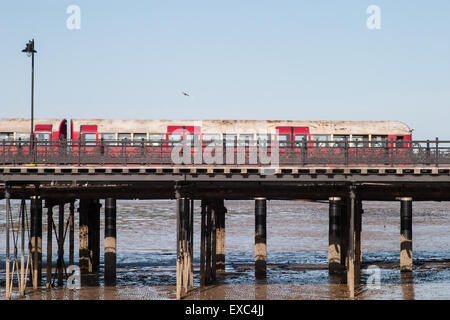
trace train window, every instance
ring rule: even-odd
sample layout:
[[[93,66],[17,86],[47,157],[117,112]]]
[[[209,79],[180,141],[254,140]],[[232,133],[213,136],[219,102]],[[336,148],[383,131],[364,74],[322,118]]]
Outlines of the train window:
[[[198,134],[193,134],[187,133],[186,136],[186,144],[189,145],[193,145],[197,139],[198,142],[199,136]]]
[[[84,133],[83,135],[83,139],[85,143],[86,146],[89,146],[96,145],[96,133]]]
[[[113,133],[102,133],[101,137],[102,137],[103,140],[105,145],[114,145],[116,144],[115,139],[115,134]]]
[[[251,140],[253,144],[253,134],[240,134],[239,137],[239,145],[245,145],[247,148],[249,145]]]
[[[2,140],[9,141],[14,140],[14,133],[10,132],[0,132],[0,141],[4,141]]]
[[[18,139],[22,140],[20,141],[29,140],[30,136],[30,133],[16,133],[16,140],[20,140]]]
[[[277,138],[279,147],[286,147],[288,146],[289,136],[288,134],[278,134]]]
[[[262,146],[266,146],[270,145],[271,138],[270,134],[258,134],[257,136],[257,140],[258,144]]]
[[[162,134],[150,133],[149,137],[150,143],[153,146],[160,146],[163,139],[163,135]]]
[[[169,146],[174,146],[178,143],[182,141],[182,135],[180,134],[169,134],[168,138],[169,142]]]
[[[119,132],[118,137],[119,142],[130,142],[131,140],[131,133],[120,133]]]
[[[137,142],[141,142],[143,140],[145,141],[147,137],[147,134],[145,133],[134,133],[133,138],[134,141]]]
[[[295,145],[298,147],[302,146],[302,142],[308,140],[308,136],[304,134],[296,134],[294,138],[295,142]]]
[[[403,148],[404,146],[404,142],[403,144],[404,138],[403,136],[397,136],[396,139],[396,146],[399,148]]]
[[[334,143],[335,141],[334,146],[337,147],[344,147],[345,145],[345,141],[347,141],[349,140],[349,136],[347,135],[334,135],[333,137]]]
[[[382,136],[378,135],[372,135],[372,137],[371,141],[372,147],[384,147],[386,146],[387,136],[383,135]]]
[[[328,143],[330,140],[330,135],[314,135],[312,138],[314,139],[312,140],[316,142],[314,146],[321,147],[328,147],[331,145]]]
[[[235,146],[235,143],[237,139],[237,134],[224,134],[224,138],[225,140],[226,146]]]
[[[203,141],[205,144],[209,144],[214,143],[214,145],[221,144],[220,138],[220,134],[212,134],[208,133],[203,135]]]
[[[349,145],[352,147],[368,147],[369,145],[368,136],[366,135],[353,135],[352,138],[352,143]]]

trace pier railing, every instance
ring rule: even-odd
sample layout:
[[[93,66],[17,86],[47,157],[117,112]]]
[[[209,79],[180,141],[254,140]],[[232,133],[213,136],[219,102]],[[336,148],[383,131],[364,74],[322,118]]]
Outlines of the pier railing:
[[[234,166],[246,165],[269,166],[301,166],[314,165],[327,166],[384,165],[388,166],[399,165],[427,165],[431,166],[450,165],[450,141],[435,140],[407,141],[313,141],[306,140],[296,141],[225,140],[215,141],[198,140],[189,142],[184,141],[162,140],[155,141],[149,140],[131,141],[126,140],[97,140],[93,141],[75,140],[53,141],[14,141],[6,140],[0,141],[0,165],[22,165],[31,164],[54,165],[185,165]]]

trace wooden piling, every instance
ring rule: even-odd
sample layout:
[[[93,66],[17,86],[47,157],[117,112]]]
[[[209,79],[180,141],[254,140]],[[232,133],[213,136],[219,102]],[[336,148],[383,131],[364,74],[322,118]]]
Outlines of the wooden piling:
[[[105,268],[104,270],[105,274],[104,276],[105,286],[115,286],[116,282],[116,199],[111,198],[107,198],[105,201],[105,224],[104,247],[104,262]]]
[[[191,262],[190,257],[190,239],[189,216],[189,211],[190,213],[189,204],[189,199],[185,198],[182,198],[181,205],[181,210],[183,230],[182,237],[182,244],[183,266],[182,270],[183,274],[183,280],[182,284],[184,289],[184,293],[187,293],[189,285],[190,279],[189,280]]]
[[[89,200],[85,199],[80,199],[79,204],[78,213],[79,211],[79,263],[80,271],[82,275],[90,272],[90,264],[89,248],[88,244],[89,240],[89,227],[88,223],[89,217]]]
[[[215,282],[216,280],[216,250],[217,246],[216,235],[217,203],[216,200],[213,204],[211,212],[211,282]]]
[[[359,285],[360,279],[360,268],[361,264],[360,259],[360,250],[361,246],[360,241],[361,237],[356,234],[360,233],[359,226],[358,227],[361,213],[360,206],[356,197],[355,190],[351,188],[350,193],[350,201],[349,230],[348,255],[347,278],[347,282],[350,298],[354,298]]]
[[[212,278],[211,261],[211,232],[212,228],[211,213],[212,209],[210,204],[209,202],[207,206],[206,217],[206,257],[205,262],[206,266],[205,270],[206,276],[206,283],[207,285],[211,283]]]
[[[30,232],[31,244],[31,252],[33,259],[33,289],[37,289],[41,284],[42,272],[42,200],[37,196],[31,196],[31,208],[30,212],[31,220],[31,228]]]
[[[400,199],[401,205],[401,210],[400,235],[400,268],[401,272],[411,272],[413,264],[412,238],[412,198],[408,197],[404,197]]]
[[[101,205],[98,199],[90,199],[89,209],[88,226],[89,224],[88,237],[88,242],[90,257],[90,272],[94,272],[98,271],[100,263],[100,211]]]
[[[190,240],[190,247],[189,245],[190,251],[189,250],[190,257],[190,265],[189,284],[189,288],[193,289],[194,287],[194,201],[192,198],[190,201],[190,213],[189,218],[190,216],[189,223],[190,237],[189,242]]]
[[[254,250],[255,272],[255,278],[260,279],[266,278],[267,251],[266,236],[266,214],[267,216],[266,199],[264,198],[255,198],[255,245]]]
[[[341,231],[340,239],[341,247],[341,266],[342,270],[346,271],[347,270],[348,262],[348,251],[349,229],[349,200],[350,199],[346,198],[342,200],[341,201],[341,227],[340,225]]]
[[[329,236],[328,259],[329,273],[333,274],[341,272],[341,225],[341,198],[337,197],[329,198]]]
[[[58,249],[57,268],[57,272],[58,286],[63,286],[63,281],[64,261],[63,263],[64,255],[64,228],[65,224],[64,215],[64,204],[59,204],[58,230]]]
[[[200,246],[200,286],[202,287],[206,285],[206,256],[205,258],[206,252],[206,237],[207,229],[206,231],[207,226],[206,221],[206,214],[207,209],[206,207],[206,203],[203,199],[201,202],[201,220],[200,227],[201,231]]]
[[[8,188],[6,186],[5,190],[6,210],[5,218],[6,220],[6,258],[5,265],[6,273],[5,296],[6,300],[10,300],[10,289],[11,291],[10,284],[10,207],[10,193]]]
[[[217,217],[216,222],[217,220],[216,231],[216,273],[225,273],[225,216],[226,210],[223,199],[222,200],[218,200],[217,204]]]
[[[182,201],[179,194],[178,190],[176,190],[176,208],[177,230],[177,254],[176,277],[176,298],[177,300],[181,299],[182,287],[182,283],[183,265],[184,259],[182,251],[183,229],[183,223],[181,205],[182,207]]]
[[[362,253],[362,214],[363,212],[362,201],[358,199],[356,199],[355,204],[355,273],[359,283],[361,276]]]
[[[47,254],[46,275],[46,288],[50,290],[52,283],[52,243],[53,235],[52,237],[53,227],[53,209],[52,205],[49,205],[47,209]]]
[[[75,206],[74,205],[74,201],[71,201],[69,207],[69,265],[74,265],[74,210]]]

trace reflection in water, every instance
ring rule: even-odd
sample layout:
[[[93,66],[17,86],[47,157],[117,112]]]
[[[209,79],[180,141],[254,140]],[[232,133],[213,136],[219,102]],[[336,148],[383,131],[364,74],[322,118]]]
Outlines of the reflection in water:
[[[226,232],[226,274],[220,276],[218,285],[194,291],[186,298],[191,299],[348,299],[348,293],[345,275],[328,276],[328,204],[297,201],[268,201],[267,232],[268,267],[267,278],[264,282],[255,282],[253,263],[254,237],[254,203],[250,201],[227,201]],[[373,265],[381,267],[381,289],[368,289],[365,285],[369,274],[363,270],[362,276],[362,292],[358,299],[434,299],[450,297],[450,235],[448,231],[449,212],[447,203],[414,203],[414,273],[400,275],[399,266],[400,251],[398,235],[400,224],[398,203],[364,202],[363,248],[364,266]],[[117,288],[103,288],[103,259],[102,254],[99,274],[87,279],[89,285],[79,290],[72,290],[56,288],[34,292],[28,289],[26,299],[171,299],[175,298],[176,233],[175,205],[173,201],[118,201],[117,222]],[[195,201],[194,270],[194,286],[198,288],[199,244],[199,202]],[[0,248],[5,248],[5,215],[0,214]],[[4,298],[5,273],[0,270],[0,298]],[[0,267],[5,265],[5,253],[0,251]],[[53,258],[56,263],[57,244],[54,240]],[[75,232],[78,233],[78,215],[75,215]],[[0,213],[5,211],[4,201],[0,201]],[[65,249],[65,260],[68,261],[68,243]],[[43,248],[46,249],[46,237],[43,236]],[[17,210],[19,203],[13,202],[13,207]],[[45,223],[42,230],[45,236],[46,230]],[[78,247],[77,236],[74,248]],[[104,223],[101,219],[102,233]],[[43,256],[43,265],[47,264]],[[76,252],[75,261],[79,260]]]

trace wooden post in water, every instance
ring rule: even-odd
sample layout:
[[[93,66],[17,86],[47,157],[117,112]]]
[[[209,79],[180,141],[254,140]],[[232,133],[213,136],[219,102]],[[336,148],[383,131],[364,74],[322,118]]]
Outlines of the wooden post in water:
[[[182,288],[183,278],[182,280],[183,270],[183,265],[184,259],[182,251],[183,249],[183,224],[182,205],[182,201],[179,190],[176,186],[175,192],[176,202],[176,208],[177,230],[177,251],[176,274],[176,298],[177,300],[181,299]]]
[[[201,231],[200,248],[200,286],[202,287],[206,285],[206,261],[205,257],[206,253],[206,232],[207,234],[206,225],[206,210],[207,212],[206,204],[205,200],[201,200],[201,222],[200,227]]]
[[[183,274],[183,280],[182,284],[184,289],[184,293],[188,292],[189,283],[190,281],[189,277],[190,273],[190,267],[191,263],[190,258],[190,243],[189,238],[190,240],[189,215],[190,211],[189,206],[189,198],[181,198],[181,211],[183,228],[182,241],[183,268],[182,270]]]
[[[211,213],[212,210],[210,201],[209,203],[208,201],[206,216],[206,269],[206,283],[207,285],[211,283],[212,278],[211,261],[211,232],[212,228]]]
[[[31,218],[31,228],[30,232],[31,244],[32,247],[31,252],[33,259],[33,289],[37,289],[41,284],[42,270],[42,199],[37,196],[31,196],[31,208],[30,212]]]
[[[105,286],[115,286],[116,282],[116,199],[110,198],[105,198],[105,224],[104,247],[104,262],[105,268],[104,270],[105,274],[104,276]]]
[[[5,220],[6,218],[6,262],[5,260],[6,266],[5,265],[6,272],[5,297],[8,301],[10,298],[10,244],[10,194],[9,189],[6,185],[5,187],[5,191],[6,209]]]
[[[85,199],[80,199],[79,204],[78,213],[79,211],[79,263],[80,271],[81,275],[85,275],[86,273],[90,272],[90,264],[89,248],[88,244],[89,240],[89,227],[88,223],[89,217],[89,200]]]
[[[52,245],[53,233],[52,235],[53,229],[53,208],[51,204],[49,204],[47,210],[47,254],[46,275],[46,288],[50,290],[52,283]]]
[[[346,198],[341,201],[341,233],[340,237],[341,245],[341,266],[342,270],[346,271],[348,266],[348,251],[349,229],[349,200],[350,199]]]
[[[190,217],[189,223],[190,237],[189,242],[190,240],[190,249],[189,253],[190,257],[190,267],[189,265],[190,270],[189,279],[190,279],[189,284],[189,286],[192,290],[194,287],[194,201],[192,198],[190,201],[190,213],[189,217]]]
[[[74,265],[74,207],[74,200],[70,201],[69,212],[69,265]]]
[[[89,227],[88,242],[90,257],[90,272],[94,272],[98,271],[100,263],[100,211],[101,205],[98,199],[90,199],[89,212],[88,223]]]
[[[216,238],[217,208],[217,201],[214,201],[212,206],[211,215],[211,282],[215,282],[216,280],[216,251],[217,245]]]
[[[329,273],[332,274],[338,273],[342,270],[341,263],[341,229],[342,225],[341,218],[341,198],[337,197],[330,197],[329,200],[329,240],[328,255]]]
[[[266,278],[267,251],[266,236],[266,214],[267,216],[266,199],[264,198],[255,198],[255,245],[254,250],[255,272],[255,277],[258,279],[262,279]]]
[[[357,244],[358,239],[357,234],[359,232],[358,227],[358,222],[360,218],[358,215],[361,215],[361,211],[358,210],[358,206],[356,198],[355,190],[352,188],[350,191],[350,199],[349,232],[348,257],[347,278],[347,283],[349,291],[350,298],[354,298],[360,279],[360,258],[357,254],[361,244]]]
[[[412,238],[412,197],[404,197],[400,198],[401,206],[401,210],[400,218],[401,216],[400,229],[400,267],[400,272],[411,272],[413,264]]]
[[[57,268],[57,272],[58,286],[63,286],[63,277],[64,265],[63,261],[64,257],[64,227],[65,223],[64,218],[64,204],[59,204],[59,208],[58,229],[58,251]]]
[[[359,285],[361,275],[362,252],[362,214],[363,212],[362,201],[356,198],[355,205],[355,270],[356,278]]]
[[[218,205],[217,206],[217,213],[216,211],[217,216],[216,235],[216,273],[225,273],[225,217],[226,209],[224,205],[224,200],[222,199],[217,201]]]

